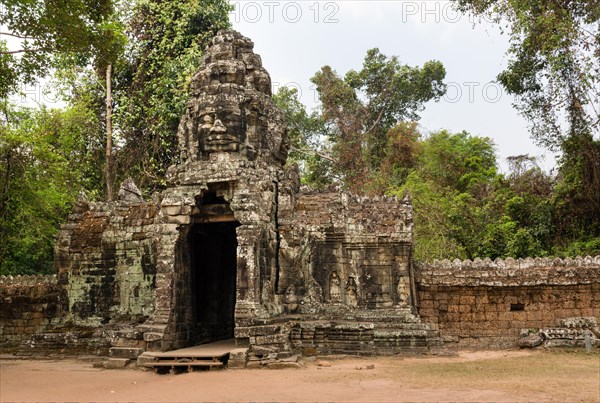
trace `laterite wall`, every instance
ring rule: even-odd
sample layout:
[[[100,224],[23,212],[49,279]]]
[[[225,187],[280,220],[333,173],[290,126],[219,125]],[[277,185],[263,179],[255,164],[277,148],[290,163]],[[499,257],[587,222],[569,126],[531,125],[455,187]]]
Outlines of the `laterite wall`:
[[[571,259],[543,259],[507,260],[443,261],[417,265],[418,310],[423,322],[437,324],[448,347],[456,346],[468,348],[502,348],[515,346],[521,329],[555,327],[560,319],[579,316],[600,318],[600,257]]]

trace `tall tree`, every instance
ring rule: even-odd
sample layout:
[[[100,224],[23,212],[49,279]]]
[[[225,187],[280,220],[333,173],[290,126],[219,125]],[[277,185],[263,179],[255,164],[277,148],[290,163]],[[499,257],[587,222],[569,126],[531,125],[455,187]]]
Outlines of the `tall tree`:
[[[31,83],[37,78],[44,75],[51,66],[63,69],[67,66],[87,66],[90,62],[102,78],[106,77],[107,86],[104,91],[109,91],[111,81],[109,77],[112,65],[118,57],[122,56],[124,45],[123,30],[115,13],[115,5],[113,0],[99,0],[85,1],[81,0],[47,1],[3,0],[0,6],[0,26],[4,26],[0,33],[0,97],[6,97],[17,88],[19,83]],[[109,130],[111,125],[110,111],[112,99],[107,95],[106,108],[106,145],[105,178],[107,199],[112,199],[112,182],[113,172],[111,134]],[[13,48],[9,49],[4,38],[12,38]]]
[[[561,180],[556,189],[555,202],[560,219],[559,232],[565,237],[600,237],[600,2],[596,0],[569,1],[563,0],[457,0],[459,9],[480,15],[487,14],[499,22],[507,25],[511,41],[508,67],[497,77],[507,91],[516,96],[515,107],[530,121],[533,138],[549,149],[562,152],[560,163]]]
[[[561,0],[457,0],[459,9],[481,15],[488,15],[498,23],[507,25],[511,43],[508,53],[510,58],[507,68],[497,77],[507,91],[516,96],[515,106],[530,121],[533,136],[540,144],[559,151],[564,141],[570,137],[587,134],[598,138],[600,131],[600,3],[596,0],[569,1]]]
[[[321,104],[322,115],[329,128],[329,138],[333,144],[334,169],[343,177],[346,185],[355,192],[360,193],[365,191],[365,186],[373,172],[377,171],[386,154],[387,132],[399,122],[405,120],[417,120],[419,111],[423,109],[426,102],[439,99],[445,92],[444,78],[446,70],[439,61],[428,61],[421,67],[413,67],[401,64],[395,56],[389,58],[381,53],[376,48],[368,51],[360,71],[351,70],[342,79],[330,66],[324,66],[311,80],[316,84]]]

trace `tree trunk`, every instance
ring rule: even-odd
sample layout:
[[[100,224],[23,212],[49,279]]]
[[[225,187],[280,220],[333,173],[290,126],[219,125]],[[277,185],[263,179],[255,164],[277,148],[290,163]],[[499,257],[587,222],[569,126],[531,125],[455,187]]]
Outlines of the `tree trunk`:
[[[114,196],[113,183],[112,139],[112,89],[111,85],[112,67],[110,63],[106,69],[106,152],[105,171],[106,193],[106,197],[108,201],[113,201]]]

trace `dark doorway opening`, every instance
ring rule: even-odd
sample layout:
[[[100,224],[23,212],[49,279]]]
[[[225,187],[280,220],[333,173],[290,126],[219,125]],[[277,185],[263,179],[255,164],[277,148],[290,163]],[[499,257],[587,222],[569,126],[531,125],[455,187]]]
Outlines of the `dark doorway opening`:
[[[240,225],[236,222],[209,223],[194,224],[189,233],[190,266],[191,270],[191,301],[192,315],[194,319],[193,332],[190,342],[194,344],[201,344],[234,338],[234,314],[236,298],[236,281],[237,241],[235,228]]]

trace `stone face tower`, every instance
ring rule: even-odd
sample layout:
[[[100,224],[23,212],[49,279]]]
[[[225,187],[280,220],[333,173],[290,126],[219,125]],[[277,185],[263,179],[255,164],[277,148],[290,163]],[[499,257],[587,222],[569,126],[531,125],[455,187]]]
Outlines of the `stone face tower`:
[[[238,346],[248,348],[248,356],[259,361],[264,354],[317,353],[394,353],[402,350],[425,351],[440,344],[436,331],[421,323],[417,315],[412,260],[412,208],[408,199],[382,198],[361,198],[337,191],[325,193],[301,192],[297,167],[285,168],[288,146],[283,116],[271,100],[271,79],[253,50],[253,42],[234,31],[219,32],[201,62],[201,67],[192,80],[193,93],[179,127],[179,161],[167,171],[168,188],[150,202],[129,198],[110,204],[81,203],[61,233],[57,245],[57,263],[60,281],[69,287],[69,316],[75,323],[110,326],[119,345],[133,345],[149,350],[168,350],[232,338]]]
[[[287,137],[282,115],[271,100],[271,82],[259,56],[253,53],[253,42],[236,32],[229,31],[218,34],[202,60],[200,69],[192,79],[193,94],[179,128],[180,163],[170,168],[167,179],[172,186],[165,192],[161,205],[162,225],[157,272],[164,272],[166,278],[165,289],[171,289],[174,298],[157,307],[157,312],[171,313],[166,331],[169,348],[216,340],[234,336],[234,321],[239,325],[246,319],[264,315],[261,303],[261,292],[276,267],[279,240],[276,225],[278,187],[283,175],[282,167],[287,157]]]
[[[257,161],[280,167],[285,163],[287,156],[287,143],[285,126],[281,112],[275,107],[271,98],[271,82],[269,74],[262,66],[261,57],[253,53],[253,42],[234,31],[221,32],[213,39],[213,43],[202,60],[200,69],[192,79],[193,94],[179,129],[179,149],[182,164],[178,167],[194,172],[197,161],[208,161],[220,153],[226,153],[232,160]]]

